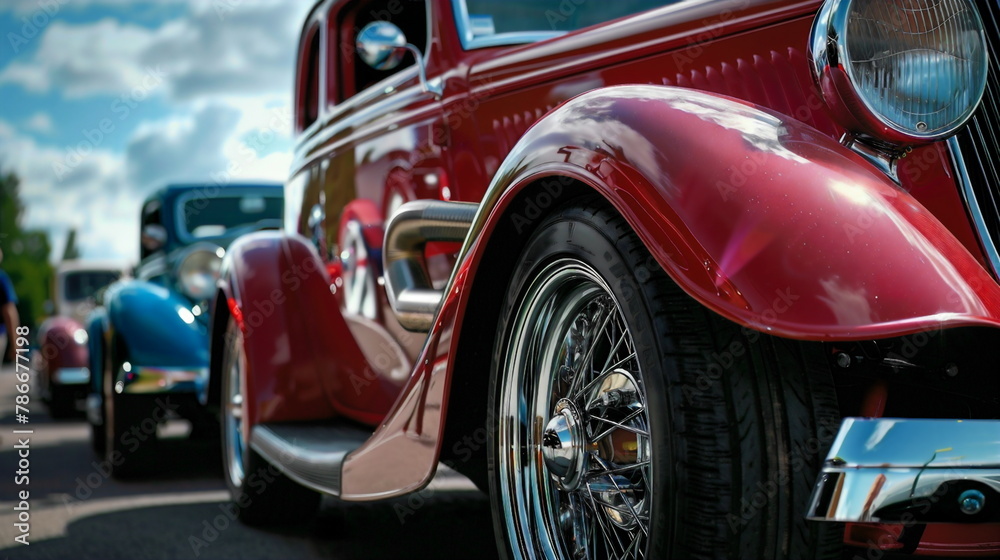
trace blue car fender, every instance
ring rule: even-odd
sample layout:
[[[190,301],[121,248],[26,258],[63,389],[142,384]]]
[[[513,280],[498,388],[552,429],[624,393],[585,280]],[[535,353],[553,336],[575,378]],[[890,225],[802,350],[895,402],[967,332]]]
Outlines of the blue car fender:
[[[129,281],[109,295],[111,300],[106,302],[108,330],[124,345],[125,354],[131,362],[145,366],[168,367],[208,367],[209,357],[207,326],[191,313],[191,303],[179,295],[159,285],[143,281]]]

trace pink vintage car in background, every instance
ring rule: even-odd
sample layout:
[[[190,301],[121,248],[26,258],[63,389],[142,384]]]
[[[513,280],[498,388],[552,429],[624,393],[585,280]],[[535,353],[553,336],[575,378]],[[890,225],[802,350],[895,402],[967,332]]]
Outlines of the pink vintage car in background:
[[[325,0],[317,3],[302,28],[296,85],[297,156],[285,192],[285,232],[260,232],[235,241],[226,254],[212,315],[209,403],[220,408],[227,483],[240,518],[255,524],[299,519],[317,509],[320,491],[350,501],[382,500],[421,491],[443,462],[467,476],[492,498],[498,547],[506,558],[839,558],[852,546],[863,558],[893,553],[947,556],[1000,555],[1000,253],[1000,85],[997,62],[999,4],[994,0],[659,1],[647,0]]]
[[[51,415],[56,418],[66,417],[82,409],[80,405],[88,392],[90,380],[88,341],[87,331],[84,327],[87,315],[95,308],[95,294],[127,273],[127,266],[123,262],[109,261],[66,260],[58,264],[53,289],[54,316],[43,322],[38,332],[39,351],[35,353],[36,386],[42,399],[48,406]]]

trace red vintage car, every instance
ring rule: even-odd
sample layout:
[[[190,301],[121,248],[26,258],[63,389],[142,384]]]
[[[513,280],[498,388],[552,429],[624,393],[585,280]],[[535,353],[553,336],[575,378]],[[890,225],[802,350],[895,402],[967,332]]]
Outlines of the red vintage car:
[[[60,418],[71,416],[83,407],[79,406],[88,392],[90,381],[88,334],[84,326],[88,315],[94,308],[97,293],[126,274],[129,267],[123,262],[74,260],[61,261],[57,268],[53,285],[53,303],[55,315],[43,321],[38,334],[39,351],[34,354],[33,370],[36,374],[36,384],[41,400],[47,403],[51,417]]]
[[[317,3],[302,29],[296,84],[297,159],[286,187],[286,231],[253,234],[234,243],[225,259],[213,317],[209,400],[220,407],[227,478],[240,517],[254,523],[300,518],[316,508],[320,491],[350,501],[386,499],[422,490],[442,463],[466,475],[493,499],[498,546],[508,558],[840,558],[845,547],[918,555],[979,556],[1000,554],[1000,284],[1000,196],[997,2],[958,0],[699,1],[613,0],[330,0]]]

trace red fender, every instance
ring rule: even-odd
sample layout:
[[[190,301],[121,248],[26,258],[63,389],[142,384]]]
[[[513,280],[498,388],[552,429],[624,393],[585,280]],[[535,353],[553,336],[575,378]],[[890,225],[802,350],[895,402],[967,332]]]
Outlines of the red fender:
[[[85,340],[82,344],[75,340],[75,332],[85,330],[75,319],[69,317],[57,316],[45,320],[39,330],[39,373],[46,376],[47,382],[51,383],[56,371],[61,368],[70,368],[89,367],[88,358],[88,347]]]
[[[688,89],[645,86],[621,86],[585,94],[565,104],[540,121],[522,139],[500,169],[484,201],[483,218],[491,211],[492,221],[477,224],[480,236],[489,234],[497,215],[520,189],[550,175],[570,176],[595,188],[621,212],[663,268],[686,291],[709,308],[739,324],[790,338],[822,340],[870,339],[906,334],[926,329],[970,325],[1000,326],[1000,287],[958,240],[922,205],[857,156],[827,136],[794,119],[740,100]]]
[[[223,264],[220,297],[225,297],[231,313],[243,331],[247,358],[246,388],[248,425],[268,422],[314,420],[342,415],[362,423],[378,424],[398,394],[397,385],[385,383],[370,369],[341,314],[331,289],[330,275],[315,250],[304,238],[267,230],[242,237],[231,245]],[[220,350],[224,342],[219,335],[224,329],[213,328],[213,353]]]
[[[688,89],[654,86],[623,86],[597,90],[572,99],[539,121],[525,134],[501,166],[483,200],[425,348],[403,394],[371,440],[347,457],[343,470],[342,499],[365,500],[398,495],[424,487],[435,472],[442,441],[458,346],[489,343],[493,335],[473,326],[463,329],[464,312],[472,296],[469,286],[497,224],[511,221],[519,231],[541,216],[570,178],[590,186],[615,206],[641,238],[657,262],[684,290],[708,307],[737,323],[785,337],[820,340],[860,340],[903,335],[926,329],[972,325],[1000,327],[1000,287],[967,250],[925,207],[835,140],[798,121],[743,101]]]

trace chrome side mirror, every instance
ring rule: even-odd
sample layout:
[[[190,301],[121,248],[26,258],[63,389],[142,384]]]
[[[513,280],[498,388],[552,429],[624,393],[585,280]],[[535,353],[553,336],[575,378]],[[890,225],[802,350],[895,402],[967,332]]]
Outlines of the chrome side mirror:
[[[390,70],[396,68],[401,62],[408,49],[405,36],[401,29],[388,21],[375,21],[365,26],[358,35],[356,42],[356,47],[359,55],[366,64],[378,70]]]
[[[387,21],[374,21],[365,26],[358,35],[356,41],[356,48],[360,58],[371,67],[378,70],[391,70],[399,66],[407,51],[412,52],[415,57],[421,83],[424,90],[433,94],[438,97],[442,97],[443,89],[440,83],[430,83],[426,77],[426,65],[422,55],[417,47],[407,42],[405,35],[399,27]]]

